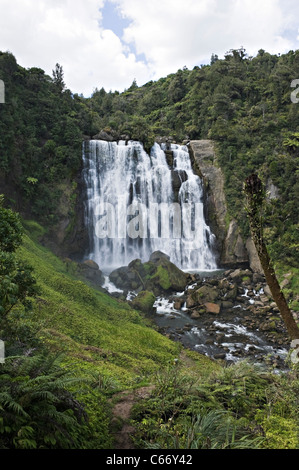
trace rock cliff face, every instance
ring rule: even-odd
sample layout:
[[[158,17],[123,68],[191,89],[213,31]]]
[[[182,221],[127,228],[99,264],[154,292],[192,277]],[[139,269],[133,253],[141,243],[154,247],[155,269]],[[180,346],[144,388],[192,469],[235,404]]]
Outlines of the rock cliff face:
[[[219,262],[222,267],[235,267],[241,264],[250,266],[255,271],[262,272],[258,257],[254,246],[251,240],[243,240],[238,226],[236,220],[229,220],[225,195],[224,190],[224,177],[221,169],[217,164],[217,156],[213,141],[209,140],[202,140],[198,141],[190,141],[189,147],[194,169],[203,179],[206,193],[206,217],[209,224],[217,239],[217,247],[219,255]]]
[[[84,256],[88,254],[88,234],[85,226],[84,217],[84,192],[85,190],[82,177],[79,173],[77,177],[74,181],[66,181],[59,187],[61,195],[56,210],[57,221],[55,225],[50,228],[48,232],[41,241],[53,251],[57,255],[61,257],[68,257],[76,261],[81,261]]]

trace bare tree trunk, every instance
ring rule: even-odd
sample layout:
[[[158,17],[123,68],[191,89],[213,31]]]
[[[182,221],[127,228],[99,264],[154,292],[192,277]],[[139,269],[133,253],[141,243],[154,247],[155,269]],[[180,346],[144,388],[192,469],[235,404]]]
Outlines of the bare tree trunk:
[[[265,192],[261,181],[256,174],[253,174],[247,178],[244,185],[244,190],[247,197],[248,206],[247,208],[252,236],[265,276],[268,285],[271,291],[273,298],[276,303],[286,327],[289,335],[292,340],[299,339],[299,329],[294,318],[278,282],[272,262],[268,253],[266,245],[263,236],[263,227],[261,214],[261,210],[265,196]]]

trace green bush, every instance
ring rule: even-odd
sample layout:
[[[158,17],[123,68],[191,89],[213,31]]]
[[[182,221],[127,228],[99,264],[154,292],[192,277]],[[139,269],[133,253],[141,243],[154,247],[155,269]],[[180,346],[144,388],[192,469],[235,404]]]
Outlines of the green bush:
[[[205,449],[286,448],[297,449],[299,445],[298,436],[298,378],[295,372],[278,377],[250,363],[241,362],[230,366],[212,370],[204,379],[198,374],[196,378],[190,377],[180,363],[159,371],[156,376],[156,386],[152,396],[135,406],[133,422],[137,429],[136,436],[136,445],[140,447],[170,449]]]
[[[44,355],[7,358],[5,363],[0,370],[0,382],[1,386],[0,399],[0,448],[7,449],[80,448],[84,442],[81,427],[82,422],[87,418],[83,405],[78,402],[70,392],[70,388],[77,380],[70,376],[58,366],[57,359]]]

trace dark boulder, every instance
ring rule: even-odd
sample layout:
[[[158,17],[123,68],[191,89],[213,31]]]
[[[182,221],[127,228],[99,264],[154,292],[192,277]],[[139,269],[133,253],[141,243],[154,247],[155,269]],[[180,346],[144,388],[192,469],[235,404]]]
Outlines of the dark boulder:
[[[143,264],[147,274],[145,281],[147,289],[153,292],[157,295],[167,292],[180,292],[184,291],[189,279],[189,275],[178,268],[175,264],[171,262],[168,256],[160,252],[156,252],[151,255],[150,261]]]
[[[109,274],[109,278],[112,283],[117,287],[123,290],[137,290],[142,284],[138,278],[136,272],[127,266],[125,266],[118,268]]]
[[[155,263],[160,261],[161,260],[165,260],[170,261],[170,257],[164,253],[160,251],[156,251],[151,254],[149,261]]]
[[[169,256],[159,251],[152,253],[148,262],[143,263],[138,259],[133,261],[126,267],[119,268],[112,272],[109,277],[112,282],[119,288],[126,290],[132,290],[136,291],[145,290],[153,292],[156,295],[174,292],[183,292],[188,282],[189,275],[180,270],[176,265],[171,262]]]
[[[91,282],[95,287],[99,287],[103,285],[105,281],[105,279],[101,270],[100,270],[98,265],[92,260],[86,260],[83,262],[78,264],[78,271],[80,275],[84,277],[87,281]]]

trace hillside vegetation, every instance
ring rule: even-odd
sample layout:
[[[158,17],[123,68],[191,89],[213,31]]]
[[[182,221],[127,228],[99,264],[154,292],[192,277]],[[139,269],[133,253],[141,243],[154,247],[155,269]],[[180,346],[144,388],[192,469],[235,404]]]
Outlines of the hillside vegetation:
[[[127,305],[89,287],[69,272],[64,263],[25,234],[22,245],[15,254],[19,262],[33,267],[38,288],[30,302],[23,307],[19,301],[5,316],[1,312],[0,325],[0,336],[5,342],[5,362],[0,371],[0,448],[110,448],[114,441],[109,429],[111,407],[107,400],[114,393],[125,388],[133,388],[148,381],[150,376],[178,356],[180,347],[155,331],[142,316]],[[34,222],[27,222],[26,226],[37,236],[41,228]],[[0,285],[2,295],[7,281],[1,268]]]
[[[77,276],[76,264],[65,264],[37,242],[42,230],[36,222],[27,221],[23,243],[15,253],[20,263],[30,264],[37,281],[38,290],[26,305],[16,303],[7,316],[1,317],[0,328],[6,347],[6,360],[0,370],[0,448],[70,448],[93,449],[115,448],[115,435],[123,423],[113,419],[112,411],[120,391],[133,390],[149,385],[152,392],[136,403],[132,412],[135,448],[298,448],[298,373],[295,368],[287,374],[279,376],[262,368],[241,362],[229,367],[188,350],[158,333],[147,318],[124,303],[96,290],[82,282]],[[34,240],[27,235],[34,233]],[[1,289],[4,281],[1,276]]]
[[[0,171],[17,190],[21,202],[15,207],[22,212],[26,211],[47,226],[53,224],[57,218],[57,203],[61,195],[61,182],[74,180],[81,167],[82,138],[95,136],[102,130],[111,138],[127,137],[142,141],[148,150],[158,136],[170,137],[179,142],[188,139],[213,139],[217,145],[218,160],[225,177],[225,189],[230,215],[237,219],[244,234],[248,234],[248,226],[242,194],[242,186],[246,177],[257,170],[269,188],[273,182],[279,197],[269,200],[266,215],[266,234],[272,258],[298,266],[298,217],[299,195],[298,183],[299,149],[299,104],[291,101],[291,82],[299,77],[299,51],[292,51],[283,55],[272,55],[261,49],[256,57],[248,57],[244,49],[229,51],[222,60],[213,54],[210,64],[189,70],[185,68],[155,82],[150,82],[140,87],[135,82],[123,93],[96,89],[89,99],[69,91],[64,84],[62,67],[58,65],[50,78],[39,68],[25,69],[17,65],[15,57],[9,53],[0,53],[0,78],[4,80],[6,87],[6,105],[0,108],[1,157]],[[77,194],[75,181],[71,187],[71,197],[75,203]]]
[[[5,192],[5,199],[0,200],[0,337],[5,343],[5,363],[0,365],[0,448],[97,448],[115,448],[115,434],[123,423],[113,421],[112,410],[120,392],[150,385],[152,392],[135,406],[133,412],[135,448],[298,448],[298,399],[299,393],[298,366],[290,363],[290,370],[279,375],[265,369],[241,362],[237,365],[227,366],[190,351],[157,332],[148,318],[127,304],[93,288],[79,277],[76,263],[59,259],[39,242],[57,221],[63,188],[68,187],[68,205],[74,217],[78,195],[77,181],[82,167],[82,139],[104,134],[110,139],[129,138],[141,140],[147,151],[158,136],[180,142],[190,139],[213,139],[216,143],[218,160],[225,177],[225,188],[230,216],[237,218],[244,234],[249,232],[242,194],[243,181],[253,171],[258,171],[266,184],[272,183],[279,197],[268,200],[264,216],[265,233],[271,257],[278,263],[281,279],[286,270],[298,273],[298,211],[299,105],[290,101],[291,81],[299,77],[299,51],[277,56],[261,50],[253,59],[241,49],[229,51],[222,61],[213,56],[209,65],[182,70],[139,88],[135,81],[124,93],[96,89],[89,99],[73,93],[65,87],[62,67],[57,64],[51,78],[38,68],[23,69],[10,52],[0,52],[0,77],[5,83],[5,104],[0,106],[0,193]],[[296,275],[286,287],[293,309],[298,307]],[[7,206],[17,209],[23,218],[8,210]]]

